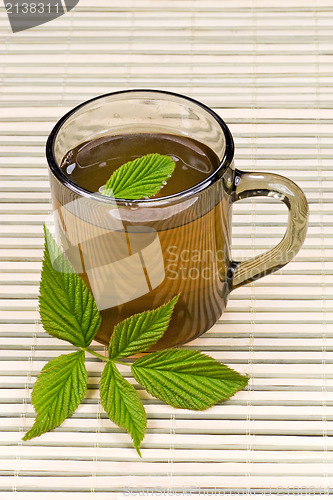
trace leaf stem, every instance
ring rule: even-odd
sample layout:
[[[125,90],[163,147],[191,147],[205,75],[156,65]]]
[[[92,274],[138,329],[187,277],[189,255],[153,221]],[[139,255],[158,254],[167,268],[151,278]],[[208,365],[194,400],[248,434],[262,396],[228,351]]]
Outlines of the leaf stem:
[[[101,360],[105,362],[112,361],[118,364],[124,365],[127,366],[131,366],[131,363],[124,362],[117,360],[111,360],[108,358],[100,354],[88,347],[86,348],[80,348],[83,350],[87,352],[88,352]]]
[[[101,360],[105,362],[109,361],[110,360],[106,357],[102,355],[87,347],[87,348],[82,349],[87,352],[88,352]]]
[[[118,360],[114,360],[115,363],[118,364],[124,365],[127,366],[131,366],[131,363],[126,362],[122,362]]]

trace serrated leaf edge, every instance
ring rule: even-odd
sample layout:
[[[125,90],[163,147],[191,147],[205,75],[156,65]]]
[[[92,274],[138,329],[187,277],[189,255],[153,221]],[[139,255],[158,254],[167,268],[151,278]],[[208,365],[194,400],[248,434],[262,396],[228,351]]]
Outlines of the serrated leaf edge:
[[[119,427],[121,427],[129,433],[132,439],[135,449],[141,458],[141,453],[139,447],[145,434],[145,430],[147,423],[147,417],[141,400],[132,384],[129,383],[120,373],[114,362],[109,360],[104,367],[100,382],[100,389],[101,403],[110,420],[115,423]],[[114,381],[121,396],[121,391],[119,388],[119,380],[127,389],[129,391],[136,394],[137,402],[142,408],[145,420],[143,433],[139,420],[136,421],[127,410],[127,406],[125,404],[126,411],[130,414],[132,422],[136,431],[143,435],[142,437],[135,435],[129,426],[123,426],[115,421],[121,417],[113,417],[108,410],[104,401],[104,397],[109,391],[110,384],[111,380],[110,373],[107,373],[110,368],[114,377]],[[104,387],[107,382],[108,388]],[[115,413],[118,409],[114,409]]]
[[[58,427],[75,412],[82,400],[86,391],[88,375],[85,366],[85,357],[84,350],[80,350],[72,353],[60,355],[60,356],[53,359],[44,365],[34,385],[31,396],[31,404],[35,407],[36,415],[33,425],[26,433],[23,437],[22,440],[26,441],[50,431]],[[85,387],[83,394],[75,409],[69,414],[57,425],[47,428],[46,430],[42,428],[38,431],[38,426],[42,420],[46,418],[49,419],[49,415],[44,415],[46,404],[37,410],[36,405],[36,396],[34,393],[35,384],[41,383],[39,377],[48,372],[56,372],[58,368],[67,364],[65,360],[56,367],[49,366],[53,361],[69,355],[77,356],[77,360],[75,363],[71,361],[75,369],[80,370],[78,375],[81,382],[83,380]],[[72,370],[67,373],[67,379],[72,376],[73,370]],[[66,374],[63,374],[62,379],[65,378]],[[59,384],[59,378],[55,382]],[[72,384],[71,389],[72,391]]]
[[[162,186],[160,185],[168,179],[172,174],[175,168],[176,164],[169,156],[156,153],[151,153],[127,162],[116,169],[107,181],[103,190],[103,195],[115,198],[136,200],[152,196],[158,193]],[[140,190],[140,196],[137,191],[141,186],[135,186],[135,182],[137,178],[137,172],[134,170],[141,167],[147,174],[144,180],[144,184]],[[161,164],[158,166],[164,170],[160,175],[158,180],[156,180],[156,171],[154,176],[154,171],[148,172],[157,161]],[[125,192],[129,185],[132,185],[132,193]]]
[[[136,381],[150,394],[154,397],[160,399],[168,404],[177,408],[183,408],[195,411],[203,411],[213,406],[219,402],[225,401],[229,399],[240,390],[244,389],[249,381],[249,377],[243,375],[224,364],[219,362],[213,358],[196,350],[192,351],[185,349],[174,348],[176,349],[168,349],[144,355],[135,361],[131,366],[132,373]],[[202,405],[194,408],[189,408],[179,404],[175,405],[163,399],[160,394],[158,397],[154,388],[154,380],[148,385],[139,372],[149,374],[149,370],[154,370],[158,373],[158,369],[147,366],[140,366],[140,364],[145,362],[150,357],[158,355],[169,354],[175,352],[186,353],[191,352],[206,357],[208,361],[212,361],[224,368],[229,372],[229,377],[232,373],[238,379],[234,383],[237,387],[232,389],[225,397],[221,397],[209,404],[205,403],[204,399],[205,395],[202,391],[203,385],[206,385],[204,379],[209,378],[216,381],[221,380],[221,377],[214,377],[199,375],[195,375],[182,372],[162,370],[159,375],[163,379],[158,381],[162,385],[163,381],[167,375],[170,384],[176,387],[178,380],[169,380],[174,378],[173,375],[177,375],[180,380],[183,379],[184,384],[179,386],[180,392],[184,392],[184,387],[187,381],[188,388],[192,378],[192,384],[197,385],[198,391],[196,395],[197,399],[202,401]],[[174,399],[180,401],[181,397],[172,393],[164,384],[162,392],[170,393],[170,399]],[[211,388],[207,387],[206,397],[213,397]],[[222,381],[224,384],[229,385],[228,378]],[[202,377],[201,383],[197,382]],[[149,377],[146,376],[149,382]]]
[[[109,359],[113,361],[140,353],[156,344],[163,336],[169,326],[173,312],[179,298],[180,294],[176,294],[171,300],[155,309],[148,310],[131,316],[120,322],[115,326],[110,339],[108,350]],[[166,309],[170,306],[171,307],[165,328],[159,336],[156,336],[152,342],[144,342],[144,338],[139,344],[138,339],[130,343],[125,343],[124,350],[112,355],[112,348],[116,338],[120,335],[117,345],[121,342],[123,335],[121,332],[118,336],[118,332],[123,324],[132,320],[136,323],[131,325],[133,330],[137,322],[147,314],[152,312],[157,315],[162,309]],[[139,347],[133,347],[130,351],[128,350],[131,343],[135,344]],[[160,323],[164,322],[162,319]]]

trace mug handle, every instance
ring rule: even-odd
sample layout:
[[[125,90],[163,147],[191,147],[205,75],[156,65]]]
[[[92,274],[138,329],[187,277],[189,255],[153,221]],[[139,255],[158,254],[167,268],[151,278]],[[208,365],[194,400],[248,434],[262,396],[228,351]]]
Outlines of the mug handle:
[[[235,289],[247,283],[254,281],[279,269],[291,261],[300,249],[306,236],[308,216],[308,203],[302,190],[292,181],[282,176],[270,173],[254,172],[243,172],[236,169],[235,174],[234,188],[232,201],[235,202],[242,199],[250,197],[263,196],[272,197],[280,200],[285,203],[289,210],[287,229],[284,236],[280,242],[270,250],[255,257],[244,261],[238,262],[233,261],[231,265],[231,290]]]

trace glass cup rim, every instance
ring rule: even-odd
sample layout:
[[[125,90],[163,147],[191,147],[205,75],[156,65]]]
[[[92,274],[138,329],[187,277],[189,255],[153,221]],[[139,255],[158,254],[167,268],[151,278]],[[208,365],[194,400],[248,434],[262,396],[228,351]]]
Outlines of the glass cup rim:
[[[143,206],[154,206],[181,201],[185,198],[198,194],[217,182],[232,163],[234,155],[234,143],[232,135],[228,127],[222,118],[210,108],[199,101],[181,94],[162,90],[148,89],[131,89],[129,90],[116,91],[94,97],[81,103],[72,109],[60,118],[49,135],[46,144],[46,157],[50,170],[61,183],[67,188],[73,192],[83,197],[100,202],[120,205]],[[55,158],[55,142],[59,131],[66,121],[78,110],[91,103],[100,99],[123,94],[132,95],[136,93],[153,93],[160,95],[177,97],[196,105],[202,108],[212,116],[220,127],[225,139],[225,150],[223,156],[219,165],[210,176],[199,183],[185,190],[163,197],[148,199],[142,199],[134,200],[108,197],[98,193],[94,193],[83,188],[74,182],[64,174]]]

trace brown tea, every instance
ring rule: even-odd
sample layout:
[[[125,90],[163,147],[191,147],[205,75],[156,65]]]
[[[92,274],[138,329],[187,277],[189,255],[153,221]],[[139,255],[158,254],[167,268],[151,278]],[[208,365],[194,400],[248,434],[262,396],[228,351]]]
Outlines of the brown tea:
[[[137,209],[125,206],[119,208],[123,230],[117,231],[104,231],[98,221],[85,221],[66,210],[63,200],[59,200],[62,210],[62,223],[68,229],[66,246],[70,246],[79,241],[84,241],[76,254],[82,277],[92,290],[102,316],[102,324],[96,339],[107,344],[115,325],[129,316],[161,305],[176,295],[180,294],[169,328],[155,348],[163,348],[182,344],[201,334],[214,324],[224,309],[227,285],[226,275],[229,263],[229,242],[230,201],[224,197],[218,183],[214,183],[198,195],[191,196],[184,201],[162,207]],[[112,172],[126,162],[149,153],[168,154],[176,163],[176,168],[171,178],[155,197],[159,198],[178,193],[194,186],[203,181],[218,168],[220,161],[215,153],[207,146],[189,137],[162,134],[134,134],[103,137],[83,143],[67,153],[61,165],[63,172],[76,184],[92,192],[101,192]],[[72,262],[75,268],[75,252],[72,252]],[[99,220],[108,217],[103,213]]]
[[[113,172],[123,164],[141,156],[151,153],[157,153],[170,156],[176,162],[176,167],[172,176],[155,197],[163,197],[183,191],[201,182],[216,170],[219,164],[219,160],[215,153],[207,146],[189,137],[163,134],[130,134],[124,135],[107,136],[83,143],[72,150],[65,156],[61,166],[64,173],[74,182],[85,189],[94,192],[102,192],[105,184]]]

